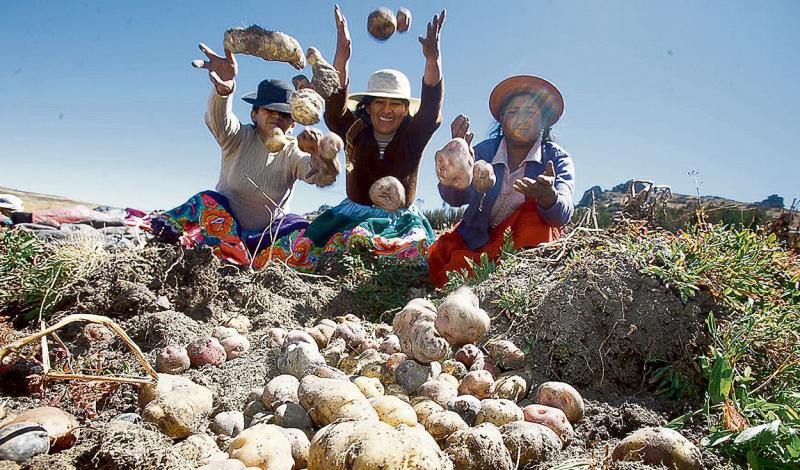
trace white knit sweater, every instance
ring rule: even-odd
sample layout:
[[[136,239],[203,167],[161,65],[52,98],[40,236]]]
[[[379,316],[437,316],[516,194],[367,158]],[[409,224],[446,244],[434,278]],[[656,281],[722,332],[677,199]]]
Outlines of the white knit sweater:
[[[248,230],[262,230],[270,224],[273,216],[278,217],[288,212],[292,189],[296,180],[300,179],[311,184],[316,183],[316,177],[307,180],[305,176],[310,170],[310,155],[300,150],[294,137],[288,136],[290,143],[279,152],[270,153],[253,125],[242,125],[232,110],[232,95],[221,96],[212,89],[205,118],[205,122],[222,149],[221,173],[215,190],[228,198],[232,209],[241,227]],[[247,177],[253,180],[259,187],[254,187]]]

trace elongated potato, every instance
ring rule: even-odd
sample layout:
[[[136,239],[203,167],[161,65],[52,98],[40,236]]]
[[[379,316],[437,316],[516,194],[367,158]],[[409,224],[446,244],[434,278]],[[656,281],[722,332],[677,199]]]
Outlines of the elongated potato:
[[[585,406],[582,398],[575,388],[568,384],[561,382],[544,382],[536,390],[534,399],[535,403],[560,409],[563,411],[570,423],[576,423],[582,419],[584,415]]]
[[[341,85],[339,75],[336,69],[326,61],[319,50],[311,46],[307,51],[306,57],[312,68],[312,78],[310,85],[322,98],[327,99],[341,89]]]
[[[469,144],[462,138],[454,138],[435,154],[435,164],[436,174],[440,182],[444,186],[449,187],[461,191],[466,190],[472,182],[473,172],[474,158],[470,152]]]
[[[651,427],[637,430],[619,443],[612,452],[612,461],[640,461],[648,465],[656,466],[661,465],[679,470],[697,470],[702,468],[702,457],[697,447],[676,431],[666,428]]]
[[[267,424],[258,424],[243,431],[234,438],[229,445],[228,452],[230,457],[241,461],[249,467],[257,467],[264,470],[293,470],[295,463],[292,454],[292,447],[290,442],[278,426]]]
[[[339,419],[378,420],[378,415],[356,385],[346,380],[321,378],[314,376],[306,376],[300,382],[298,393],[300,403],[309,413],[314,422],[323,427]]]
[[[485,335],[490,325],[490,319],[486,312],[479,308],[477,296],[467,287],[461,287],[446,297],[438,310],[435,322],[435,328],[447,341],[452,347],[460,347],[469,343],[475,343]]]
[[[414,426],[418,423],[416,412],[412,406],[396,396],[386,395],[371,399],[370,403],[377,413],[380,420],[394,427],[403,424],[410,426]]]
[[[256,25],[245,28],[233,28],[225,31],[224,42],[224,47],[234,53],[241,53],[258,57],[265,60],[286,62],[301,71],[306,65],[306,58],[298,41],[287,34],[279,31],[269,31]]]

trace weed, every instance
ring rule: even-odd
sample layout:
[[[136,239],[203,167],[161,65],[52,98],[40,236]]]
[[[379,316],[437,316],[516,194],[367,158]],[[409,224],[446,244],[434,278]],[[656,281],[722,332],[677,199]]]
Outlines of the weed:
[[[465,258],[468,267],[459,271],[447,272],[448,281],[444,288],[445,291],[450,292],[461,286],[479,284],[487,280],[498,268],[502,263],[513,259],[518,250],[514,249],[513,236],[511,229],[509,228],[503,233],[504,240],[500,255],[497,260],[491,260],[486,252],[482,252],[478,261],[469,258]]]

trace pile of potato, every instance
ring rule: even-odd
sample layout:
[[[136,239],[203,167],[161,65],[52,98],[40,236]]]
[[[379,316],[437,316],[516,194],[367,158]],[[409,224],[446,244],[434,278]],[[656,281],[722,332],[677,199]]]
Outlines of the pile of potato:
[[[161,373],[170,374],[179,374],[193,367],[199,368],[208,365],[219,367],[227,360],[235,359],[246,354],[250,348],[250,343],[245,335],[250,327],[249,320],[245,317],[234,317],[224,325],[216,326],[210,336],[197,338],[186,346],[178,345],[171,345],[156,351],[156,370]]]

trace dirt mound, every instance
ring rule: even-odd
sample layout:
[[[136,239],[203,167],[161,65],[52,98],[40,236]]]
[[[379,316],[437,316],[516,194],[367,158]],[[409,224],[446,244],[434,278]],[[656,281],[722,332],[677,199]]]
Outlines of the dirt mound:
[[[704,322],[706,314],[697,303],[682,304],[679,299],[656,280],[640,272],[635,263],[625,252],[598,251],[555,272],[539,259],[523,255],[508,263],[505,268],[477,287],[476,291],[493,319],[491,334],[509,337],[525,350],[539,379],[565,381],[583,390],[617,392],[621,391],[636,392],[648,388],[648,376],[654,369],[666,365],[690,363],[707,342]]]

